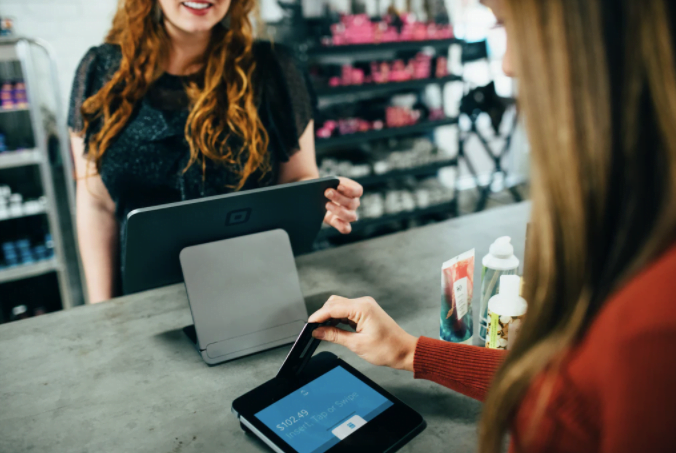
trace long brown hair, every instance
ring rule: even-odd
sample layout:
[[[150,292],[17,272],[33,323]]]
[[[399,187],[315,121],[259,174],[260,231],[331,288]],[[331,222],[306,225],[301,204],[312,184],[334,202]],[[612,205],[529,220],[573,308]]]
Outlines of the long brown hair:
[[[532,223],[526,266],[524,295],[529,302],[529,311],[517,342],[496,376],[485,406],[480,429],[480,453],[500,452],[502,440],[519,405],[536,375],[544,372],[545,382],[539,395],[539,411],[545,408],[553,377],[567,351],[582,337],[606,300],[630,277],[666,250],[676,240],[676,56],[673,37],[674,12],[668,0],[505,0],[508,30],[521,89],[519,95],[532,148]],[[531,425],[536,426],[539,418],[537,409]]]
[[[228,14],[229,26],[217,25],[212,31],[210,43],[202,61],[204,76],[203,88],[193,84],[186,88],[191,101],[191,110],[185,128],[185,136],[190,148],[190,160],[186,169],[197,162],[205,170],[207,159],[232,166],[241,178],[236,189],[241,189],[248,177],[259,169],[264,173],[270,169],[267,151],[269,138],[259,117],[255,103],[252,80],[256,65],[253,55],[253,33],[250,15],[257,6],[257,0],[238,0],[232,2]],[[96,121],[100,121],[102,127],[90,138],[88,155],[95,163],[99,171],[102,157],[112,142],[129,121],[136,104],[147,92],[149,88],[163,73],[169,54],[170,41],[162,23],[157,17],[158,0],[121,0],[106,42],[120,46],[121,62],[119,68],[101,90],[84,102],[82,109],[86,130]],[[238,139],[238,146],[230,146],[233,136]]]

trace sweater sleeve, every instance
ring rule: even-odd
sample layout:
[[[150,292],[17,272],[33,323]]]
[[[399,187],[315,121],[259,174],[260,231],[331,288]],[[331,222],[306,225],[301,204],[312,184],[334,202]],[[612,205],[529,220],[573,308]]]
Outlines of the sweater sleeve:
[[[608,352],[601,394],[602,408],[602,420],[601,453],[633,453],[639,451],[673,451],[676,440],[676,432],[673,421],[676,404],[676,393],[674,379],[676,375],[676,337],[674,330],[670,330],[647,332],[621,342],[614,349]]]
[[[414,374],[416,379],[423,379],[432,381],[465,395],[483,402],[494,375],[504,359],[505,351],[458,344],[428,338],[420,336],[414,356]]]

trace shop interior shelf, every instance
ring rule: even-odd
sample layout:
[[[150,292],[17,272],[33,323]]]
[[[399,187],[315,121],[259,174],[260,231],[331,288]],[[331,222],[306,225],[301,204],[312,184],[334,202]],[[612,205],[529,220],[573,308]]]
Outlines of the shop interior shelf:
[[[421,89],[430,84],[444,84],[450,82],[462,80],[462,77],[455,75],[449,75],[441,78],[433,78],[421,79],[398,82],[383,83],[381,84],[371,83],[359,85],[351,85],[332,87],[321,86],[315,89],[317,96],[322,97],[326,97],[347,95],[363,93],[379,93],[392,91],[405,90]]]
[[[43,207],[41,207],[40,210],[26,214],[22,214],[15,216],[11,216],[4,218],[0,218],[0,222],[8,220],[23,218],[44,214],[46,213],[46,209]]]
[[[38,164],[41,160],[41,156],[39,150],[24,150],[20,151],[12,151],[0,153],[0,169],[19,167],[24,166]]]
[[[0,108],[0,113],[20,112],[26,112],[30,110],[28,107],[17,107],[15,108]]]
[[[447,119],[432,121],[426,121],[410,126],[394,128],[385,128],[381,130],[376,130],[328,138],[320,138],[316,139],[316,149],[320,150],[358,145],[368,141],[395,137],[426,132],[432,130],[437,127],[455,124],[458,122],[457,118],[445,118]]]
[[[451,39],[447,39],[416,41],[401,41],[373,44],[360,44],[348,45],[326,46],[319,46],[309,49],[308,54],[311,57],[316,57],[340,55],[353,55],[356,53],[369,53],[383,51],[397,51],[418,50],[424,47],[431,47],[440,48],[447,47],[453,44],[459,44],[463,41],[452,37]]]
[[[405,211],[397,214],[387,215],[378,218],[370,219],[365,219],[355,222],[352,226],[352,233],[361,231],[367,228],[376,228],[387,225],[392,223],[420,218],[428,215],[448,213],[455,213],[456,200],[451,201],[412,211]],[[319,239],[328,239],[341,236],[341,233],[332,228],[323,228],[319,234]]]
[[[390,171],[382,174],[376,174],[357,178],[353,178],[363,186],[369,186],[386,182],[394,179],[398,179],[409,176],[421,176],[433,174],[444,167],[457,166],[458,162],[457,158],[437,162],[417,167]]]
[[[0,270],[0,283],[5,283],[46,274],[57,270],[58,266],[56,259],[51,259],[49,260],[41,261],[34,264],[20,266],[12,268]]]

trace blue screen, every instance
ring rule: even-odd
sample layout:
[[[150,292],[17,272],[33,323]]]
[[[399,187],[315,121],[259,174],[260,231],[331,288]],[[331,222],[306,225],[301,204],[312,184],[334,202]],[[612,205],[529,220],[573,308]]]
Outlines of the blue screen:
[[[330,371],[272,405],[257,413],[256,417],[299,453],[323,453],[362,427],[392,405],[393,403],[339,366]]]

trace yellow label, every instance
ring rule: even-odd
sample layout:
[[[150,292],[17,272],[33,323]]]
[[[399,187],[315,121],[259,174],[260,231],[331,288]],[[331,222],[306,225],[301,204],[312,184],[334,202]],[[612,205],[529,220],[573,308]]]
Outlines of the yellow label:
[[[501,316],[492,312],[489,309],[488,316],[488,322],[486,338],[486,348],[501,349],[505,350],[510,349],[515,340],[521,325],[523,316]]]
[[[488,331],[486,337],[486,347],[494,349],[498,347],[498,342],[499,338],[498,331],[500,330],[499,319],[499,315],[489,312],[488,317]]]

